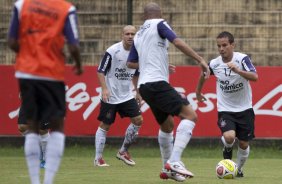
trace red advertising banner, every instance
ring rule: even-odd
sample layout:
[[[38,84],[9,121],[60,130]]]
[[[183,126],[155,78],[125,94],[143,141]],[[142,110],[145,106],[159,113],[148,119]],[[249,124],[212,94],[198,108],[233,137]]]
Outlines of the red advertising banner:
[[[73,75],[71,67],[67,67],[66,78],[66,85],[67,115],[65,125],[65,132],[67,136],[94,135],[99,124],[97,117],[100,105],[100,97],[101,89],[98,83],[96,72],[97,67],[91,66],[85,66],[85,73],[81,76],[77,76]],[[258,82],[251,82],[253,93],[253,103],[256,116],[255,126],[256,125],[255,133],[257,138],[282,138],[282,79],[281,75],[282,67],[257,67],[259,78]],[[195,96],[195,90],[199,75],[200,69],[197,67],[190,67],[180,66],[176,68],[176,72],[170,76],[170,81],[177,91],[185,95],[196,111],[198,115],[198,121],[193,133],[193,137],[218,137],[220,132],[216,124],[217,120],[215,84],[215,78],[212,76],[206,83],[204,87],[203,92],[207,98],[206,103],[197,103]],[[0,66],[0,81],[1,85],[0,104],[0,135],[19,135],[17,128],[17,119],[20,102],[17,81],[14,76],[14,70],[13,66]],[[144,118],[144,123],[139,132],[139,136],[151,136],[156,137],[159,128],[146,102],[141,108]],[[123,136],[126,129],[130,121],[128,118],[121,119],[118,115],[116,121],[111,127],[108,136]],[[179,119],[175,118],[176,125],[179,123]]]

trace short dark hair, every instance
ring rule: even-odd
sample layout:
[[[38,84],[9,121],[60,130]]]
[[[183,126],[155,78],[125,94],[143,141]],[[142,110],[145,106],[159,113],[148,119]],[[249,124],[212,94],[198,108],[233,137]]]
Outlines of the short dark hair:
[[[234,37],[230,32],[224,31],[218,34],[220,35],[217,36],[217,40],[219,38],[228,38],[230,44],[234,43]]]

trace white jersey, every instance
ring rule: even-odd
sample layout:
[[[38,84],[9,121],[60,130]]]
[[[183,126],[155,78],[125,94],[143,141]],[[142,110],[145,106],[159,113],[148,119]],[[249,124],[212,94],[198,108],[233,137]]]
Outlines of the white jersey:
[[[236,73],[230,70],[226,63],[224,63],[221,56],[220,56],[210,61],[209,65],[212,72],[215,76],[217,78],[216,82],[217,104],[217,108],[219,112],[224,111],[236,112],[240,112],[250,108],[252,108],[252,90],[248,80]],[[236,64],[240,69],[240,70],[256,72],[256,70],[252,63],[250,59],[247,55],[238,52],[234,52],[233,55],[232,62]]]
[[[146,20],[134,37],[134,45],[138,53],[139,59],[139,71],[140,73],[138,81],[138,88],[142,84],[149,82],[164,81],[168,82],[169,74],[168,51],[169,44],[167,39],[160,37],[158,31],[157,26],[159,22],[163,21],[163,19],[149,19],[151,20]]]
[[[118,42],[107,49],[103,59],[102,60],[98,68],[98,72],[106,74],[105,75],[105,79],[107,87],[110,93],[110,97],[108,102],[106,103],[114,104],[118,104],[129,100],[133,98],[134,98],[133,89],[132,78],[134,75],[136,71],[135,69],[131,69],[126,66],[127,58],[129,54],[129,51],[124,49],[123,44],[122,42]]]

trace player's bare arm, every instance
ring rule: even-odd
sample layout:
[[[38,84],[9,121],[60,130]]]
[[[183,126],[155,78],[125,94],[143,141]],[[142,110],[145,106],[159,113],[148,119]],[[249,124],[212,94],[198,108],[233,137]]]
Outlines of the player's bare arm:
[[[203,86],[206,80],[203,72],[202,71],[199,79],[198,82],[196,89],[196,97],[199,103],[200,102],[206,101],[206,100],[205,96],[201,93]]]
[[[74,69],[74,73],[77,75],[81,75],[83,72],[83,68],[81,64],[81,60],[79,46],[75,44],[69,44],[68,47],[70,53],[75,62]]]
[[[239,67],[237,67],[233,62],[229,62],[227,63],[226,63],[229,68],[234,72],[238,74],[248,80],[253,81],[257,81],[258,79],[258,74],[256,72],[252,72],[246,71],[239,69]]]
[[[99,73],[97,73],[98,79],[98,80],[102,89],[102,99],[104,102],[108,102],[109,101],[110,93],[106,85],[105,78],[105,77],[104,73],[97,72]]]
[[[200,66],[205,75],[204,76],[206,79],[209,78],[210,74],[210,71],[208,66],[204,59],[200,56],[188,45],[182,40],[179,38],[175,38],[172,43],[182,52],[186,55],[191,57],[195,60],[197,61],[197,62]]]

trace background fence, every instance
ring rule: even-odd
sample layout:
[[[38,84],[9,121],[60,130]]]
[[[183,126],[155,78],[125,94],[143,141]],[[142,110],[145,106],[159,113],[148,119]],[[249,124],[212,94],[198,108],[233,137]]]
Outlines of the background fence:
[[[179,37],[183,38],[189,44],[207,60],[209,60],[217,55],[217,48],[215,38],[219,32],[226,30],[234,34],[236,43],[236,50],[246,53],[250,55],[255,65],[266,66],[281,66],[282,55],[281,51],[282,43],[281,35],[282,31],[282,1],[278,0],[178,0],[155,0],[162,8],[164,17],[177,33]],[[143,24],[142,15],[143,7],[149,0],[72,0],[78,11],[80,37],[83,62],[87,65],[97,65],[107,47],[120,40],[122,27],[132,20],[132,24],[138,27]],[[14,54],[7,48],[6,39],[14,0],[0,0],[0,64],[12,64],[14,60]],[[186,64],[193,65],[196,63],[178,51],[172,46],[169,51],[171,64],[180,65]],[[128,14],[128,10],[132,10],[132,12]]]

